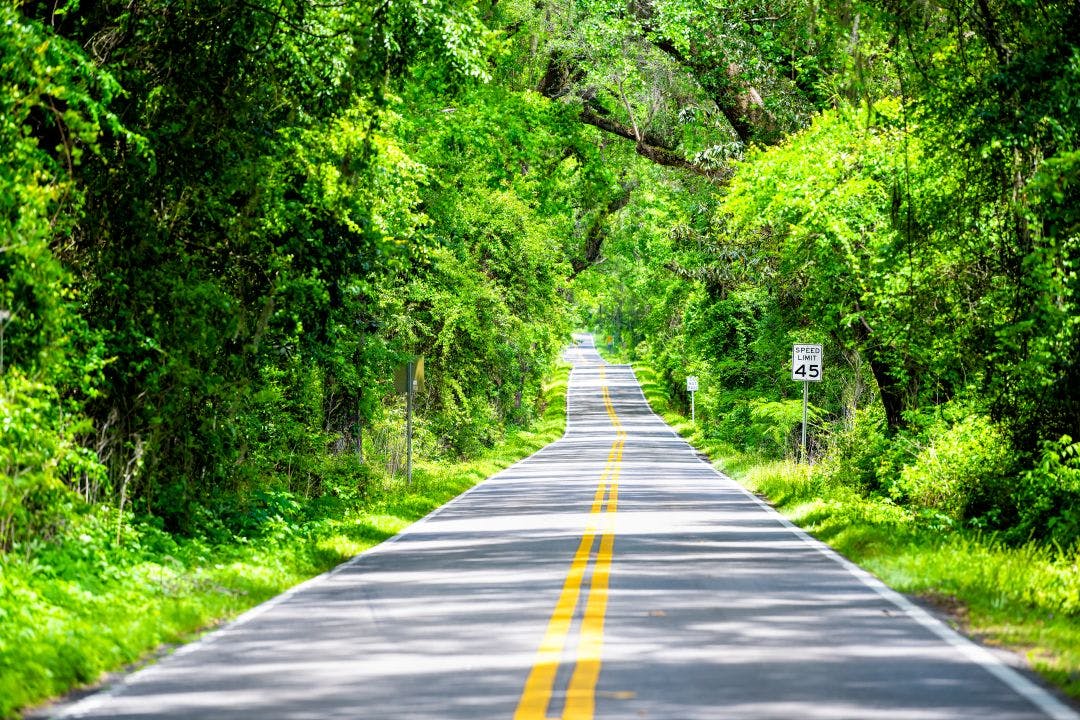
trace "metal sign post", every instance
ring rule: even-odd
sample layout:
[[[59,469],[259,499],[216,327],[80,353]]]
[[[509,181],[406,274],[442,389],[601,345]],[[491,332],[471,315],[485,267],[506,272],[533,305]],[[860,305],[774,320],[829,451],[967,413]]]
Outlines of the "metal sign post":
[[[692,423],[696,422],[695,403],[695,393],[698,389],[698,380],[697,376],[688,376],[686,380],[686,387],[688,392],[690,392],[691,396]]]
[[[802,462],[806,463],[807,433],[807,419],[808,397],[808,392],[809,382],[803,381],[803,388],[802,422],[801,433],[801,458]]]
[[[411,485],[412,475],[412,443],[413,407],[416,391],[422,388],[424,379],[424,371],[423,356],[414,358],[395,370],[395,391],[406,394],[406,477],[407,485]]]
[[[803,396],[801,442],[801,461],[805,463],[807,455],[807,426],[808,388],[810,382],[820,382],[822,378],[822,345],[797,344],[792,347],[792,380],[803,382]]]
[[[415,391],[415,363],[410,362],[406,364],[406,433],[407,455],[407,469],[406,480],[407,486],[411,485],[412,475],[412,424],[413,402]],[[804,421],[804,433],[805,431],[805,419]]]

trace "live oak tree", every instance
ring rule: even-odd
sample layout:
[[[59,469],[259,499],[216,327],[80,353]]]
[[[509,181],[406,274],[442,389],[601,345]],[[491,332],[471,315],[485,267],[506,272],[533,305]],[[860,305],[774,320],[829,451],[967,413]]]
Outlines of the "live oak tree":
[[[1019,466],[1067,467],[1065,435],[1078,436],[1078,102],[1080,82],[1076,4],[1057,0],[768,2],[663,0],[341,3],[236,1],[138,2],[3,4],[0,145],[0,379],[4,418],[0,545],[61,531],[65,498],[109,503],[161,518],[171,530],[225,535],[258,517],[274,492],[310,498],[356,496],[374,469],[375,438],[393,419],[392,369],[412,354],[426,355],[430,381],[420,400],[424,430],[441,452],[470,454],[534,413],[539,381],[572,323],[573,306],[629,344],[649,347],[676,395],[688,369],[703,377],[702,418],[740,442],[773,444],[782,434],[761,427],[791,392],[775,383],[777,364],[792,340],[823,339],[832,354],[822,402],[838,448],[863,428],[888,462],[858,461],[866,484],[903,496],[904,442],[932,444],[942,422],[970,436],[1000,438],[1022,453]],[[987,491],[964,514],[1028,528],[1020,499]]]
[[[966,432],[988,443],[1010,443],[1020,466],[1008,470],[988,461],[963,502],[949,505],[949,512],[989,527],[1004,527],[1029,514],[1031,494],[1010,489],[993,474],[1019,471],[1036,456],[1059,468],[1072,456],[1068,438],[1079,434],[1075,384],[1078,237],[1075,213],[1077,124],[1077,10],[1069,2],[937,3],[870,2],[745,10],[730,2],[704,16],[677,6],[605,7],[620,29],[598,41],[566,42],[554,53],[557,84],[582,107],[582,120],[633,142],[638,154],[650,159],[650,145],[677,152],[682,160],[698,159],[663,131],[661,107],[684,109],[711,98],[736,151],[724,157],[710,205],[685,173],[666,176],[668,203],[684,205],[687,219],[662,230],[645,253],[618,240],[606,244],[607,259],[596,270],[617,269],[621,275],[588,283],[593,321],[626,331],[630,347],[644,339],[676,396],[686,373],[700,374],[717,389],[698,398],[706,426],[737,441],[753,443],[753,403],[789,392],[774,383],[787,348],[795,340],[827,339],[834,383],[825,383],[838,448],[879,417],[882,430],[857,482],[915,501],[907,470],[920,460],[903,449],[956,441]],[[1043,508],[1040,522],[1023,521],[1018,532],[1075,541],[1076,497],[1063,489],[1058,516]],[[691,102],[649,78],[648,69],[669,60],[695,92]],[[623,210],[637,220],[632,236],[653,225],[644,202]],[[735,16],[745,21],[733,34],[719,18]],[[605,57],[631,47],[617,66]],[[692,163],[666,163],[706,175]]]
[[[606,183],[570,121],[520,96],[486,96],[482,86],[494,70],[494,33],[481,21],[484,10],[469,3],[363,4],[244,2],[5,4],[5,166],[16,174],[5,178],[4,314],[4,412],[13,418],[5,434],[3,545],[64,526],[57,499],[70,487],[90,502],[107,502],[159,516],[169,529],[215,534],[259,518],[268,493],[356,495],[372,470],[362,454],[365,428],[390,421],[392,367],[413,353],[430,355],[428,389],[421,401],[437,441],[449,451],[470,452],[497,437],[504,422],[526,423],[535,411],[540,379],[559,347],[565,311],[560,260],[576,189]],[[516,118],[551,135],[538,143],[523,126],[519,141],[504,142],[491,129]],[[498,206],[505,209],[462,221],[462,209]],[[485,158],[506,152],[506,166],[494,172]],[[528,274],[513,265],[532,256]]]

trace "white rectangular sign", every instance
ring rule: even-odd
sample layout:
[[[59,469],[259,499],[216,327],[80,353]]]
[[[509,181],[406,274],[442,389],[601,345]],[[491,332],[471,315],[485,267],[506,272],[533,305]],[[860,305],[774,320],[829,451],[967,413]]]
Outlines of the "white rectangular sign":
[[[688,376],[686,380],[686,388],[688,392],[694,392],[698,391],[698,376]]]
[[[792,380],[807,382],[820,382],[822,378],[822,345],[797,344],[792,347]]]

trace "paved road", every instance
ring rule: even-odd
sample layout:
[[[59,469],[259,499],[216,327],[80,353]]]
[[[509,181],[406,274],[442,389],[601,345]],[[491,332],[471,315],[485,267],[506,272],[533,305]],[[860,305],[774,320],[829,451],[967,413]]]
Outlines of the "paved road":
[[[1076,718],[1055,699],[796,530],[731,481],[716,473],[648,409],[629,367],[605,365],[588,342],[567,353],[575,365],[570,385],[568,430],[564,438],[478,487],[388,543],[248,614],[243,619],[101,693],[66,709],[62,717],[104,718],[321,719],[597,719],[950,718]]]

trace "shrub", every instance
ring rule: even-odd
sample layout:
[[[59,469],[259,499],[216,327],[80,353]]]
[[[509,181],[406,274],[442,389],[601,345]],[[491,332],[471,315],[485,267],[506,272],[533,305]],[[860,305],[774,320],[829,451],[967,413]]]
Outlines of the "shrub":
[[[67,519],[62,509],[67,506],[72,486],[83,488],[104,483],[103,469],[94,453],[77,445],[73,437],[80,428],[80,423],[71,423],[55,387],[31,380],[14,368],[9,368],[0,378],[0,512],[0,553],[23,539],[50,539]]]
[[[869,407],[855,410],[848,419],[833,426],[827,436],[828,449],[821,465],[821,472],[832,482],[848,486],[863,492],[874,491],[881,487],[882,457],[888,446],[888,439],[885,432],[885,421],[884,412],[880,405],[875,404]]]
[[[801,439],[802,409],[802,399],[796,399],[773,401],[759,399],[750,403],[750,434],[757,442],[758,449],[767,452],[784,456],[797,454]],[[808,427],[820,425],[822,411],[812,405],[808,405],[807,412]]]
[[[1040,462],[1020,476],[1013,498],[1019,515],[1019,521],[1010,534],[1017,539],[1048,539],[1063,548],[1070,548],[1080,542],[1080,443],[1075,442],[1067,435],[1056,441],[1047,441],[1042,444]]]
[[[931,422],[912,462],[903,466],[890,486],[890,494],[919,508],[938,512],[954,520],[963,520],[1000,506],[1004,496],[1005,479],[1013,469],[1011,448],[1002,429],[985,416],[971,412],[954,423],[942,416]]]

